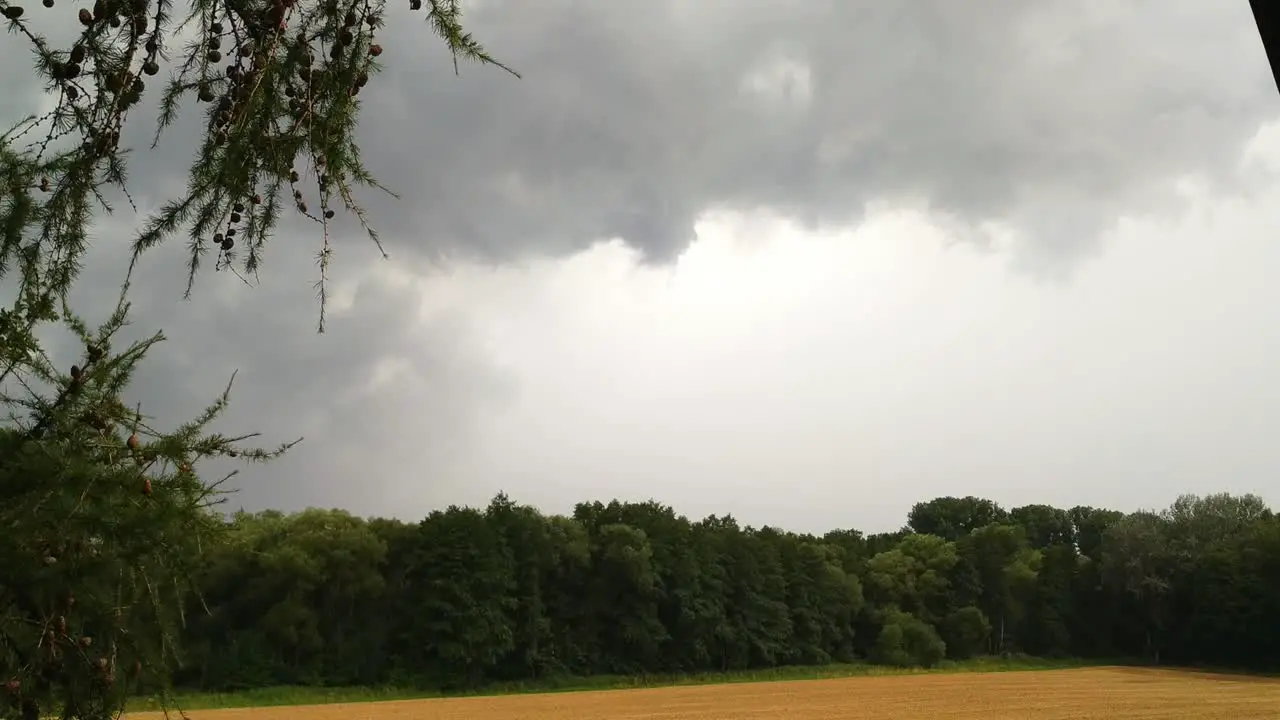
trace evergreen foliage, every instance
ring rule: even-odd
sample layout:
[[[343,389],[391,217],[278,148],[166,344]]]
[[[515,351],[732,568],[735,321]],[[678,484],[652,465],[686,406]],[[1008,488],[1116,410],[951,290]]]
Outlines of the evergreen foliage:
[[[389,10],[383,0],[198,0],[183,8],[168,0],[95,0],[90,8],[41,0],[39,5],[0,0],[8,42],[28,45],[34,57],[34,80],[45,88],[50,110],[11,120],[0,139],[0,299],[0,395],[0,613],[0,718],[107,718],[120,713],[130,692],[163,690],[180,659],[178,633],[200,604],[190,581],[204,554],[222,545],[226,528],[214,511],[225,478],[202,477],[200,461],[213,457],[266,462],[288,449],[244,446],[254,436],[227,437],[208,428],[227,405],[229,388],[195,420],[164,430],[126,401],[129,382],[161,334],[117,348],[116,337],[128,318],[128,278],[110,318],[93,330],[68,305],[69,292],[81,274],[95,221],[124,204],[137,213],[128,186],[128,149],[121,146],[122,129],[148,104],[160,111],[153,150],[186,101],[204,106],[204,118],[185,189],[142,223],[132,241],[130,276],[140,254],[180,234],[189,240],[188,292],[205,263],[247,277],[255,275],[282,214],[289,210],[317,224],[321,328],[323,332],[330,222],[339,211],[353,214],[376,245],[378,238],[355,195],[359,187],[382,188],[362,163],[356,140],[361,90],[377,74],[383,49],[375,40]],[[501,66],[462,27],[458,0],[409,0],[410,11],[423,11],[430,29],[459,59]],[[40,342],[52,326],[71,331],[81,344],[78,359],[56,358]],[[60,26],[61,45],[38,30],[47,22]]]

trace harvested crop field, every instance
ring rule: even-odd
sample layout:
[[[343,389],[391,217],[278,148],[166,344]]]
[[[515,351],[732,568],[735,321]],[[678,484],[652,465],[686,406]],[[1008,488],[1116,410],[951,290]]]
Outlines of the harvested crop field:
[[[1029,672],[940,674],[848,678],[844,679],[674,687],[668,688],[267,708],[190,711],[191,720],[543,720],[631,719],[658,720],[738,720],[746,718],[777,720],[889,720],[916,719],[977,720],[1022,719],[1055,720],[1084,718],[1114,720],[1136,719],[1227,720],[1280,717],[1280,679],[1118,667]],[[155,714],[130,714],[129,720],[150,720]]]

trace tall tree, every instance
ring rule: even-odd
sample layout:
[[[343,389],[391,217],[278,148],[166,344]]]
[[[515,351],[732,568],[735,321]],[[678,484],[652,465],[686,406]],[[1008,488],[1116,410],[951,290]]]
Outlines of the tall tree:
[[[1004,521],[1009,514],[993,501],[972,496],[958,497],[946,496],[913,505],[908,517],[908,527],[915,533],[936,535],[950,541],[955,541],[975,530],[993,523]]]
[[[959,551],[974,569],[981,589],[977,605],[992,622],[994,647],[997,652],[1006,652],[1025,610],[1039,566],[1040,556],[1028,547],[1022,527],[997,523],[978,528],[960,541]]]
[[[1159,514],[1148,512],[1135,512],[1113,523],[1105,533],[1101,568],[1103,580],[1120,593],[1122,598],[1131,602],[1130,610],[1137,621],[1132,625],[1142,632],[1142,653],[1158,662],[1164,639],[1162,633],[1167,623],[1169,590],[1174,557],[1168,544],[1169,527],[1167,519]]]

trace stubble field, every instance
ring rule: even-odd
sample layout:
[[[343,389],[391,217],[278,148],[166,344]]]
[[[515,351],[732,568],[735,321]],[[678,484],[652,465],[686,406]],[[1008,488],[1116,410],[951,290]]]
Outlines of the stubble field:
[[[648,689],[242,709],[188,711],[192,720],[484,720],[742,720],[893,720],[936,719],[957,720],[1067,719],[1146,720],[1244,720],[1280,717],[1280,679],[1120,667],[1028,672],[939,674],[697,686]],[[153,720],[157,714],[129,714],[129,720]]]

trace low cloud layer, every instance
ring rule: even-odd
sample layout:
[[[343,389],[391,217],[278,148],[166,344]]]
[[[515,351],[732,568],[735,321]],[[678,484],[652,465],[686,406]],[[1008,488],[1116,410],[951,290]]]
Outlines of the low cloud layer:
[[[388,70],[366,90],[363,138],[370,165],[405,201],[374,195],[368,199],[394,250],[427,258],[460,257],[497,261],[571,253],[618,236],[654,262],[670,261],[692,240],[694,218],[709,208],[771,208],[812,226],[857,222],[867,201],[887,199],[925,203],[969,226],[994,221],[1012,223],[1034,268],[1069,262],[1096,246],[1099,234],[1124,210],[1168,211],[1174,204],[1168,180],[1182,174],[1202,174],[1220,183],[1242,143],[1280,108],[1248,5],[1187,0],[1106,2],[983,0],[959,6],[942,0],[909,3],[756,1],[744,3],[632,0],[596,5],[556,0],[532,5],[512,0],[488,0],[468,6],[467,24],[495,55],[525,75],[520,81],[494,68],[465,65],[457,78],[446,51],[416,16],[394,5],[384,40]],[[134,190],[145,196],[171,190],[189,160],[192,125],[177,128],[159,152],[139,153]],[[15,89],[28,58],[16,37],[2,49]],[[150,119],[139,116],[131,137],[138,146],[150,137]],[[39,14],[40,28],[66,34],[54,15]]]
[[[384,212],[416,246],[506,259],[515,254],[577,250],[598,239],[620,236],[653,261],[668,260],[688,244],[696,214],[713,207],[773,208],[807,223],[838,225],[859,219],[865,201],[888,198],[920,201],[969,223],[1001,219],[1016,224],[1028,255],[1040,262],[1068,262],[1095,245],[1099,234],[1122,210],[1169,208],[1168,177],[1201,172],[1219,181],[1243,141],[1279,108],[1247,3],[1157,2],[1023,3],[1007,0],[972,3],[778,2],[739,3],[625,2],[607,4],[486,2],[469,16],[475,30],[495,52],[526,74],[523,81],[475,68],[456,81],[442,53],[421,50],[422,62],[410,60],[412,22],[399,31],[388,80],[370,93],[369,138],[389,138],[371,149],[371,159],[392,185],[424,200],[415,213]]]

